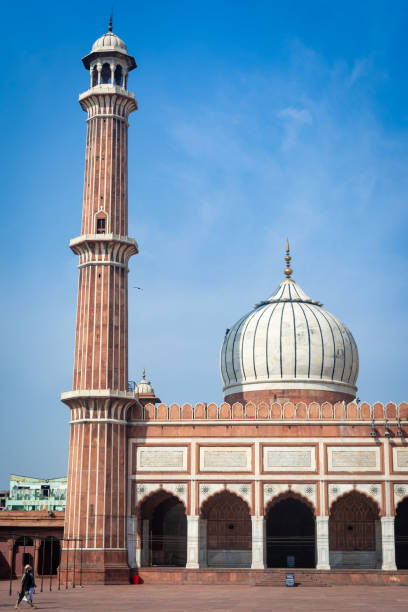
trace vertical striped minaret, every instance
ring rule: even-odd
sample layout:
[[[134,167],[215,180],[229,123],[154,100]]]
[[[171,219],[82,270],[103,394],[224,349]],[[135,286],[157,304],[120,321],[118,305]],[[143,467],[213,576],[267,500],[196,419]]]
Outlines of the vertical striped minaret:
[[[126,482],[127,476],[126,425],[127,411],[135,400],[134,395],[127,392],[128,370],[128,293],[127,278],[129,257],[138,252],[136,241],[128,237],[127,150],[128,115],[138,108],[134,96],[127,91],[128,72],[136,67],[134,58],[128,55],[126,45],[113,33],[110,22],[109,31],[94,43],[91,53],[82,60],[90,74],[90,89],[79,96],[80,107],[88,113],[82,224],[81,235],[70,242],[71,249],[79,256],[79,273],[73,391],[62,394],[62,400],[71,408],[71,429],[68,474],[68,490],[64,537],[71,541],[65,543],[61,562],[72,566],[72,547],[82,547],[83,579],[88,582],[129,582],[126,547]]]

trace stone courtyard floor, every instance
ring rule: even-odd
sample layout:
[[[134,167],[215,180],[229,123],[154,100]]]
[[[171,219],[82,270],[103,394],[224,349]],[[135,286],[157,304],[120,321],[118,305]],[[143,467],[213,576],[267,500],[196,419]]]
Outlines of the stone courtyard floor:
[[[132,586],[89,586],[66,590],[39,593],[35,594],[35,604],[40,610],[91,611],[129,611],[133,610],[172,612],[198,611],[229,612],[243,611],[270,612],[378,612],[408,612],[408,587],[375,587],[363,586],[341,587],[297,587],[293,588],[279,587],[229,586],[164,586],[153,584]],[[13,588],[13,597],[8,596],[8,583],[0,581],[0,609],[11,608],[15,605],[15,595],[18,585],[14,581]],[[29,609],[28,603],[22,602],[20,609]]]

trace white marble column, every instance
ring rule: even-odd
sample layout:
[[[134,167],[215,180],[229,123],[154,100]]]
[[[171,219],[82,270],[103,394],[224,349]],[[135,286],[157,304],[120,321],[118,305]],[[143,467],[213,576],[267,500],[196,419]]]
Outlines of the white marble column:
[[[251,569],[265,569],[265,545],[266,523],[263,516],[251,516],[252,524],[252,558]]]
[[[381,527],[381,523],[380,519],[379,519],[375,521],[375,530],[376,552],[376,569],[381,569],[382,565],[382,538],[381,534],[382,532]]]
[[[149,549],[150,545],[149,536],[149,520],[144,519],[142,523],[142,541],[141,562],[141,566],[146,567],[150,566],[150,553]]]
[[[193,569],[199,568],[199,549],[200,537],[199,539],[200,531],[200,516],[187,516],[187,559],[186,568]]]
[[[395,542],[394,521],[394,517],[390,516],[382,517],[381,518],[382,552],[382,570],[396,570],[395,553]]]
[[[203,567],[207,567],[207,520],[200,518],[199,525],[199,539],[200,537],[199,546],[199,564],[200,568]]]
[[[329,544],[329,516],[317,516],[316,519],[316,569],[325,570],[330,569]]]
[[[133,568],[137,567],[136,556],[136,551],[137,529],[137,517],[133,516],[127,516],[127,537],[128,559],[129,568]]]

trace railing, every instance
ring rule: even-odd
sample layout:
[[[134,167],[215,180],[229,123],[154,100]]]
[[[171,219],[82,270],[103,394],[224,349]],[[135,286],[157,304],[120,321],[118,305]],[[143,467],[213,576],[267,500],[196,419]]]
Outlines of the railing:
[[[133,408],[131,420],[136,421],[186,421],[193,420],[197,421],[206,420],[224,421],[233,420],[267,420],[276,421],[283,420],[340,421],[393,422],[408,421],[408,402],[403,402],[399,404],[391,403],[383,404],[378,402],[373,404],[352,402],[348,404],[341,402],[331,404],[327,402],[320,404],[313,402],[309,404],[301,402],[296,404],[289,402],[282,404],[274,402],[261,402],[257,404],[250,402],[246,404],[236,403],[231,405],[227,403],[215,404],[198,403],[194,405],[187,403],[182,405],[176,404],[147,404],[143,407],[140,405]]]

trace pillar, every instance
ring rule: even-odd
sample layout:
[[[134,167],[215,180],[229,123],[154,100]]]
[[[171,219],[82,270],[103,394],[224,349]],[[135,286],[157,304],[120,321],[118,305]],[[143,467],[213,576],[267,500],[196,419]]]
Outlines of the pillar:
[[[199,564],[200,568],[207,567],[207,520],[200,518],[199,525]]]
[[[137,529],[137,518],[133,516],[129,516],[127,519],[127,537],[128,559],[129,568],[133,568],[137,567],[136,558]]]
[[[149,547],[150,543],[149,534],[149,519],[144,519],[142,523],[142,538],[141,561],[141,566],[146,567],[150,565],[150,556]]]
[[[186,568],[193,569],[199,568],[199,547],[200,537],[199,539],[200,531],[200,516],[187,516],[187,561]]]
[[[8,558],[9,570],[11,575],[14,576],[14,569],[13,565],[14,553],[14,539],[9,537],[8,542]]]
[[[130,257],[138,252],[137,242],[128,236],[128,117],[137,107],[135,97],[123,88],[105,84],[102,92],[99,87],[92,87],[78,97],[81,107],[87,114],[87,132],[81,234],[70,241],[70,247],[79,258],[79,272],[74,366],[72,390],[62,394],[61,399],[71,409],[67,494],[62,561],[62,570],[72,550],[82,547],[82,583],[129,583],[129,572],[127,542],[127,478],[128,474],[127,417],[136,400],[134,393],[128,392],[128,266]],[[82,60],[86,70],[96,66],[100,84],[102,65],[112,57],[111,53],[98,46]],[[122,51],[120,60],[130,70],[136,67],[135,58]],[[97,231],[97,223],[101,213],[106,223],[103,234]],[[71,568],[66,567],[69,580]]]
[[[41,539],[39,538],[35,538],[34,541],[34,549],[33,568],[34,576],[37,576],[39,571],[39,551],[41,544]]]
[[[375,524],[375,530],[376,552],[376,567],[377,569],[381,569],[382,565],[382,550],[381,521],[376,519]]]
[[[265,569],[265,544],[266,538],[265,539],[266,530],[266,522],[263,516],[251,516],[252,524],[252,558],[251,569]]]
[[[381,525],[382,547],[382,570],[390,570],[392,571],[397,569],[395,559],[395,545],[394,516],[387,516],[385,517],[381,517]]]
[[[330,569],[329,544],[329,516],[317,516],[316,519],[316,569],[325,570]]]

